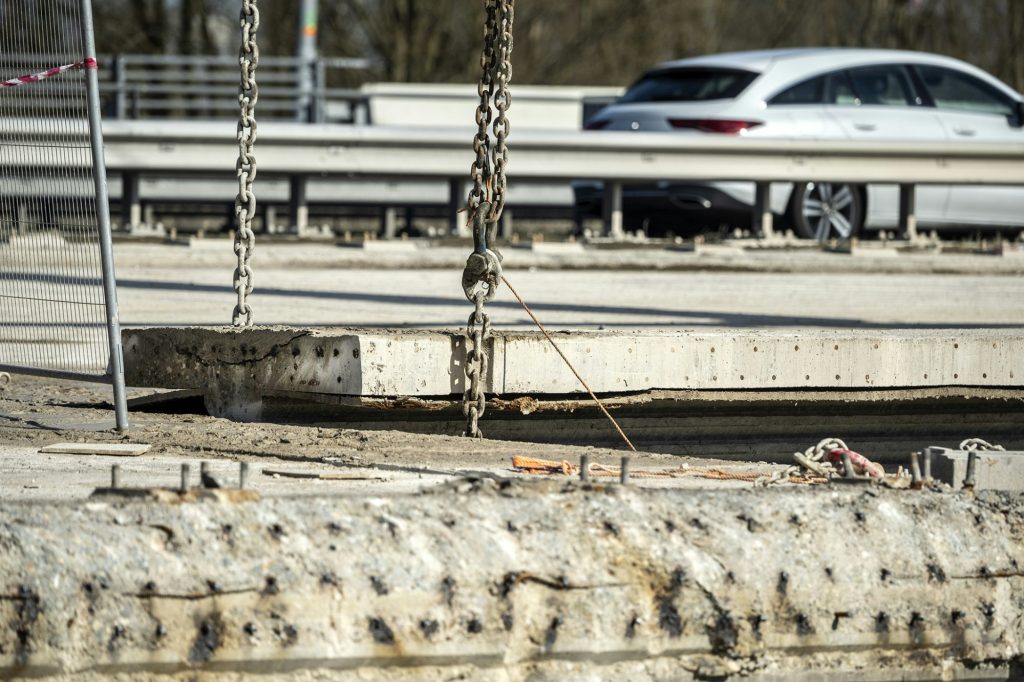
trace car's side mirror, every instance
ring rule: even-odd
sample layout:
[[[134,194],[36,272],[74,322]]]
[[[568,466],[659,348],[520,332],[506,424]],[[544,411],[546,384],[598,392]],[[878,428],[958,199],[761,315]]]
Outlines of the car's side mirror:
[[[1016,101],[1014,109],[1014,115],[1010,117],[1009,122],[1011,127],[1018,128],[1024,127],[1024,101]]]

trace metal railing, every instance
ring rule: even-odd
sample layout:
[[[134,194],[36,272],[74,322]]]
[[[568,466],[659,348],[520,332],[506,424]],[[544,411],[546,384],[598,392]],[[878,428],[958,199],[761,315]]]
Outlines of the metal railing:
[[[118,120],[132,120],[161,118],[204,119],[230,118],[237,112],[238,65],[236,56],[119,55],[100,55],[98,71],[104,118]],[[372,66],[372,60],[355,58],[321,58],[308,62],[292,57],[262,57],[260,63],[260,106],[261,118],[321,123],[369,123],[368,97],[357,89],[330,87],[330,83],[346,81],[351,72],[366,70]],[[59,64],[60,55],[13,54],[5,57],[5,67],[13,72],[8,77],[18,76],[35,64]],[[15,96],[10,99],[14,110],[30,107],[35,111],[58,115],[62,107],[61,100],[54,98],[41,100]],[[312,88],[299,87],[302,80],[299,76],[304,69],[310,71]]]
[[[1024,144],[1000,145],[977,142],[892,142],[830,141],[671,136],[657,133],[553,132],[523,130],[515,134],[510,182],[594,180],[605,181],[606,227],[613,236],[622,230],[622,185],[664,180],[749,181],[766,190],[770,183],[818,181],[898,184],[905,198],[900,222],[905,230],[914,230],[913,187],[923,184],[1024,185]],[[376,126],[313,126],[273,122],[260,127],[260,178],[288,178],[292,193],[292,216],[304,215],[305,184],[311,176],[412,180],[442,180],[450,183],[451,221],[458,221],[457,209],[465,199],[470,130],[448,129],[425,130]],[[180,122],[172,128],[157,122],[110,122],[104,124],[108,167],[137,185],[140,174],[186,174],[197,178],[230,175],[237,150],[233,127],[220,123]],[[772,230],[767,191],[758,191],[753,225],[764,233]],[[32,160],[9,150],[0,150],[0,166],[32,164]],[[0,120],[0,130],[18,129],[25,140],[38,133],[16,120]],[[293,219],[290,226],[301,234],[303,225]]]

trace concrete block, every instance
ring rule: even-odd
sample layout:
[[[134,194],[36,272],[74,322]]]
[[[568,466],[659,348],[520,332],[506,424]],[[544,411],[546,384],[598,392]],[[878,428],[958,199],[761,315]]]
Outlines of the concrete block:
[[[530,484],[485,480],[457,483],[418,494],[257,499],[250,490],[179,496],[174,490],[148,500],[107,495],[83,503],[0,504],[0,678],[131,679],[444,680],[627,680],[639,682],[702,679],[756,680],[1019,679],[1000,670],[1024,652],[1024,504],[1019,496],[993,492],[975,496],[845,486],[751,491],[650,490],[616,484],[568,485],[562,480]],[[959,674],[970,665],[985,677]]]
[[[1024,492],[1024,451],[978,451],[975,475],[975,489],[980,489]],[[932,474],[934,478],[957,489],[961,489],[967,474],[968,452],[933,446],[926,449],[925,455],[932,458]]]

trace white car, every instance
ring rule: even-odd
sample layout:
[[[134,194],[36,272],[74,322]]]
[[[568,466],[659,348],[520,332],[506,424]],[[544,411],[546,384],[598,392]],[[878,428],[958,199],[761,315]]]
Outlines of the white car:
[[[987,73],[957,59],[919,52],[844,48],[810,48],[731,53],[667,62],[653,68],[628,89],[621,98],[588,121],[587,130],[663,131],[681,134],[717,134],[775,138],[879,140],[1019,142],[1024,139],[1022,95]],[[895,229],[898,221],[898,189],[892,185],[856,185],[809,181],[801,184],[776,183],[771,186],[771,209],[801,237],[821,239],[856,236],[864,229]],[[754,198],[753,183],[716,182],[703,184],[660,183],[656,185],[625,187],[624,208],[627,227],[655,232],[677,232],[748,221]],[[919,228],[939,229],[987,227],[1018,231],[1024,223],[1024,187],[920,185],[915,195]],[[585,213],[600,203],[601,186],[577,186],[577,206]]]

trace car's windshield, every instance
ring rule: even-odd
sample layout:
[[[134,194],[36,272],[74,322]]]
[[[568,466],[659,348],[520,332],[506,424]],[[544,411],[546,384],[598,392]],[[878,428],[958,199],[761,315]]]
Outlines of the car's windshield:
[[[729,69],[701,68],[680,68],[653,72],[644,76],[627,91],[618,102],[623,103],[656,102],[682,102],[703,101],[736,98],[759,75],[748,71]]]

